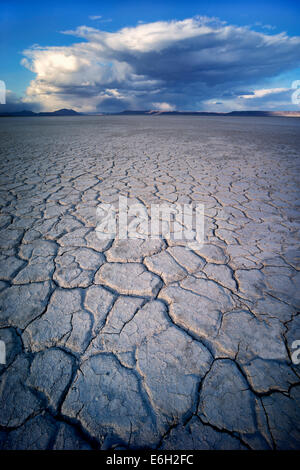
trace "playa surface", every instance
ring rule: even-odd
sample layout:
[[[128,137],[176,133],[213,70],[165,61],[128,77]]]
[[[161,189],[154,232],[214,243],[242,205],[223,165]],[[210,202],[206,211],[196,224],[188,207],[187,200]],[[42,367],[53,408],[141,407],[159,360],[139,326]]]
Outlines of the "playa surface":
[[[292,346],[300,337],[299,225],[299,186],[300,120],[291,118],[138,116],[101,116],[95,117],[4,118],[0,120],[1,182],[1,248],[0,339],[6,346],[6,363],[0,366],[0,449],[21,449],[158,448],[165,449],[300,449],[300,367],[294,359]],[[96,233],[96,208],[101,203],[116,203],[120,194],[147,206],[158,203],[204,203],[205,213],[205,245],[194,251],[167,239],[100,241]]]

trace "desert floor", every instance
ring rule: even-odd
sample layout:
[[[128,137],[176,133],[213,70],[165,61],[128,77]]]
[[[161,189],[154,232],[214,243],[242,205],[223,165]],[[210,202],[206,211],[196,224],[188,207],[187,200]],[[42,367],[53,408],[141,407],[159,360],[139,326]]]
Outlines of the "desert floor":
[[[1,190],[0,244],[1,248],[0,339],[6,347],[6,363],[0,366],[0,447],[7,449],[159,448],[164,449],[300,449],[300,365],[296,364],[293,343],[300,339],[299,206],[300,120],[291,118],[139,116],[96,116],[90,117],[1,118],[0,122]],[[158,203],[204,203],[205,213],[205,242],[201,249],[187,250],[183,244],[167,238],[130,240],[99,240],[95,228],[97,224],[96,209],[100,203],[116,203],[120,194],[148,206]]]

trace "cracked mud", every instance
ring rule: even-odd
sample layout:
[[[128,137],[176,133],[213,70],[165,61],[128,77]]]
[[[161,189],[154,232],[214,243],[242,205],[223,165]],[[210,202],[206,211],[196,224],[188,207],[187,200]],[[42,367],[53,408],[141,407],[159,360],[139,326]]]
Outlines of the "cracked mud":
[[[300,449],[300,366],[292,363],[291,344],[300,338],[299,166],[300,120],[283,118],[117,117],[98,117],[1,119],[0,268],[0,340],[6,344],[6,363],[0,365],[0,449],[116,449],[139,448],[180,449]],[[205,209],[205,243],[201,249],[192,251],[171,240],[99,240],[95,232],[97,204],[117,202],[120,194],[149,207],[152,203],[203,202]]]

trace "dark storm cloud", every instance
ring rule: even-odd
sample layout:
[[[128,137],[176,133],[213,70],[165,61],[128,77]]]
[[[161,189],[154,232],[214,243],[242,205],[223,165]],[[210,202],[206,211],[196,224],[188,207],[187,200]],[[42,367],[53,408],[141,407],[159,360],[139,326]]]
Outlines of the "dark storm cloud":
[[[92,111],[96,109],[124,109],[125,105],[132,108],[152,108],[154,102],[158,108],[159,103],[182,109],[201,107],[201,103],[214,98],[221,100],[225,97],[234,97],[254,94],[253,85],[300,65],[300,37],[289,37],[284,33],[272,35],[254,31],[249,28],[228,25],[214,19],[202,18],[194,18],[181,21],[159,22],[143,24],[111,33],[83,26],[65,33],[74,35],[85,40],[69,46],[63,47],[32,48],[26,51],[23,64],[35,72],[36,76],[27,91],[27,99],[37,101],[45,107],[71,106],[81,110]]]

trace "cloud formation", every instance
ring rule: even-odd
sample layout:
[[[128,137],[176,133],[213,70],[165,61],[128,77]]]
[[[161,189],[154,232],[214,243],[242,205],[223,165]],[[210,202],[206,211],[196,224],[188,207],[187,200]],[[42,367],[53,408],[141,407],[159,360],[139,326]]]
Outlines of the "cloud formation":
[[[267,34],[244,27],[229,25],[214,18],[197,17],[180,21],[159,22],[139,24],[135,27],[127,27],[115,32],[109,32],[85,26],[64,33],[80,39],[72,45],[63,47],[41,47],[35,46],[25,51],[22,64],[36,74],[35,79],[31,81],[24,101],[39,103],[42,108],[49,110],[64,107],[71,107],[79,111],[116,111],[124,109],[197,110],[205,109],[210,102],[219,103],[235,99],[240,106],[248,104],[250,100],[244,97],[253,96],[258,99],[264,96],[257,94],[257,84],[263,84],[264,80],[300,66],[300,37],[288,37],[285,33],[275,34]]]
[[[272,89],[261,89],[255,90],[250,94],[244,94],[240,96],[241,98],[246,99],[252,99],[264,97],[268,95],[274,94],[278,94],[283,92],[290,91],[290,89],[288,88],[274,88]]]
[[[26,110],[36,111],[37,112],[41,110],[41,105],[36,101],[31,101],[27,96],[25,99],[19,96],[11,90],[7,89],[5,91],[5,104],[0,104],[0,113],[9,113],[20,112]],[[26,100],[26,103],[23,102]]]

